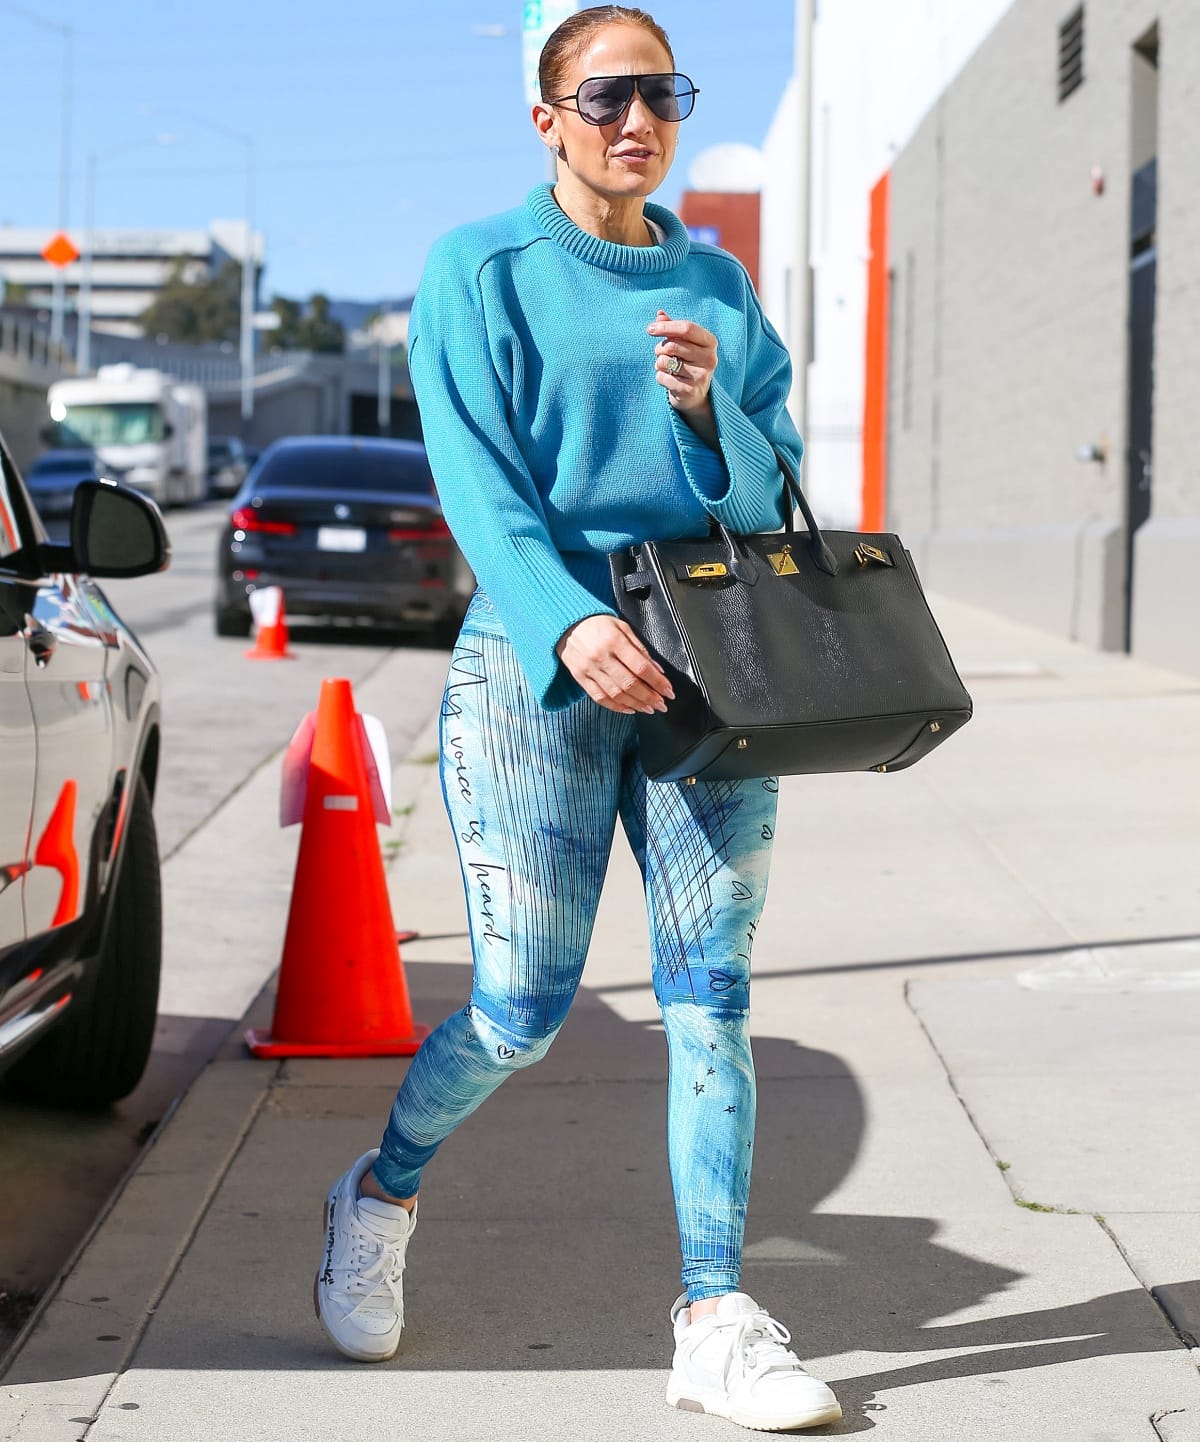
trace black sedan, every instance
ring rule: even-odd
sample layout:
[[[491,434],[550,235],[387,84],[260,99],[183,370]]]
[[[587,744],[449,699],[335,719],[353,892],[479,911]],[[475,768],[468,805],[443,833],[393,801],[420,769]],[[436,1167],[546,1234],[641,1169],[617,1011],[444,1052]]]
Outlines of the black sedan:
[[[265,586],[282,587],[287,616],[351,618],[389,625],[421,625],[442,643],[452,640],[475,584],[440,510],[424,447],[415,441],[342,437],[308,437],[279,440],[267,448],[236,497],[219,543],[215,622],[217,634],[245,637],[251,630],[250,593]]]
[[[129,577],[162,569],[170,558],[166,534],[154,503],[110,481],[84,480],[74,490],[68,544],[52,544],[7,453],[0,443],[0,1066],[10,1088],[35,1101],[97,1108],[126,1095],[139,1081],[150,1052],[157,1005],[161,948],[159,860],[152,806],[159,762],[160,685],[151,659],[113,611],[93,577]]]

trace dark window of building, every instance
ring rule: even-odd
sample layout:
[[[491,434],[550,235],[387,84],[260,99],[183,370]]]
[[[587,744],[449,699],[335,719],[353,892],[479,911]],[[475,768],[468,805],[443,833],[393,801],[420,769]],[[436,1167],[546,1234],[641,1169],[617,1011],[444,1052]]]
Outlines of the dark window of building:
[[[1059,28],[1058,71],[1058,99],[1061,104],[1083,83],[1084,75],[1083,60],[1084,38],[1084,8],[1082,4]]]

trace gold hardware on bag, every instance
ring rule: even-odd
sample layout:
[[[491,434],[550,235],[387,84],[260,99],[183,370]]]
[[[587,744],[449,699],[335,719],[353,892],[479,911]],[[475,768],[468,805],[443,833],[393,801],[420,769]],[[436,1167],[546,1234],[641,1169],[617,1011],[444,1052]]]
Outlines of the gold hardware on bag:
[[[887,764],[882,764],[872,768],[872,769],[879,773],[886,773],[888,769]]]
[[[688,786],[692,786],[696,785],[697,778],[694,776],[685,777],[684,784]]]
[[[791,547],[786,544],[780,552],[767,554],[767,559],[777,575],[799,574],[798,568],[791,556]]]
[[[748,748],[749,743],[748,738],[742,737],[737,739],[736,745],[737,749],[743,750]]]
[[[706,579],[726,576],[728,572],[726,565],[721,562],[689,564],[686,569],[688,579]]]
[[[941,723],[937,721],[933,721],[929,723],[929,729],[931,733],[938,733],[941,729]]]
[[[891,567],[894,563],[888,554],[878,548],[865,543],[858,543],[853,553],[860,566],[865,566],[869,560]]]

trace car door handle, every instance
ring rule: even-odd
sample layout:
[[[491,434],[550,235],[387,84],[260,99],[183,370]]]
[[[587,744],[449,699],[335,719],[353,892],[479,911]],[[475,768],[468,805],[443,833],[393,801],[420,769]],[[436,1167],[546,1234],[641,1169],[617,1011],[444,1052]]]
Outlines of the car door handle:
[[[31,623],[25,633],[27,644],[35,659],[35,663],[39,668],[47,666],[57,646],[57,638],[52,631],[36,623]]]

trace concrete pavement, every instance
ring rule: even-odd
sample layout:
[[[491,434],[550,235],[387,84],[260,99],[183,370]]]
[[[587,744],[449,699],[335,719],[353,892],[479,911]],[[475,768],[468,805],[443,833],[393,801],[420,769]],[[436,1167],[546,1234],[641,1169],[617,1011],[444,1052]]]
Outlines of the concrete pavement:
[[[761,1099],[744,1286],[791,1327],[798,1351],[843,1397],[845,1422],[807,1435],[877,1432],[889,1441],[1199,1442],[1200,1144],[1193,1117],[1200,1000],[1200,685],[1190,679],[1082,649],[956,604],[935,603],[978,710],[974,722],[925,764],[893,777],[823,777],[784,783],[769,906],[755,943],[754,1030]],[[666,1058],[650,987],[637,871],[619,842],[579,1000],[547,1060],[511,1081],[460,1129],[429,1169],[407,1277],[409,1325],[396,1361],[371,1369],[333,1354],[311,1314],[324,1188],[379,1132],[404,1063],[384,1060],[259,1063],[243,1053],[239,1028],[181,1104],[40,1317],[0,1386],[0,1436],[15,1442],[227,1442],[376,1437],[515,1440],[735,1436],[730,1424],[665,1408],[666,1310],[678,1289],[678,1259],[663,1141]],[[257,940],[218,955],[226,1014],[270,1018],[269,972],[278,958],[292,841],[263,824],[276,795],[264,772],[177,854],[179,936],[200,947],[207,931]],[[406,811],[390,874],[396,922],[423,933],[404,953],[418,1016],[433,1023],[465,998],[470,979],[462,902],[427,729],[396,768],[396,807]],[[241,805],[266,880],[249,894],[221,892],[222,861],[247,869],[227,825]],[[360,706],[382,712],[413,653],[398,653],[359,691]]]

